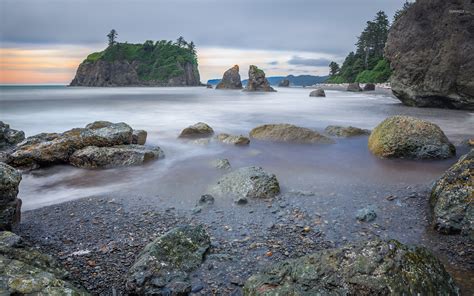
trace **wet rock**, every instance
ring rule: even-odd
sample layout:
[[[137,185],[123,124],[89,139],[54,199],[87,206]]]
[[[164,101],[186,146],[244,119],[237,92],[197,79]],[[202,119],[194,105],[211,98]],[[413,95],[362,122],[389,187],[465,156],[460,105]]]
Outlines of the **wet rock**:
[[[280,193],[280,188],[279,183],[275,175],[267,173],[260,167],[244,167],[227,174],[223,176],[211,190],[214,195],[227,196],[251,198],[272,198]]]
[[[366,207],[368,208],[364,208],[357,211],[356,219],[363,222],[371,222],[376,219],[377,215],[374,209],[370,207]]]
[[[124,123],[115,123],[101,127],[96,122],[88,126],[91,128],[78,128],[67,131],[61,134],[42,134],[28,138],[23,142],[18,145],[16,150],[9,156],[8,163],[15,167],[32,169],[45,166],[61,163],[68,163],[70,156],[76,151],[88,146],[106,147],[118,145],[130,144],[132,140],[132,128],[128,125]]]
[[[108,121],[95,121],[91,123],[90,123],[85,126],[86,129],[98,129],[111,126],[113,125],[113,123]]]
[[[244,295],[387,295],[459,295],[459,291],[450,275],[446,271],[442,263],[424,248],[411,248],[393,240],[387,242],[376,240],[335,249],[325,250],[299,258],[281,262],[264,269],[261,273],[251,276],[244,285]]]
[[[17,198],[19,185],[22,178],[21,173],[12,167],[4,163],[0,162],[0,230],[11,230],[13,226],[20,222],[21,214],[21,200]]]
[[[421,0],[413,3],[391,27],[385,47],[385,57],[389,60],[392,69],[391,86],[393,92],[405,105],[423,107],[435,107],[474,110],[474,36],[472,29],[474,25],[472,1]]]
[[[256,91],[271,92],[275,92],[275,90],[271,87],[269,82],[268,81],[265,77],[265,75],[264,71],[260,69],[256,66],[252,64],[249,68],[249,78],[246,86],[245,91]]]
[[[212,136],[214,134],[214,130],[208,125],[207,124],[202,122],[199,122],[195,124],[184,129],[179,136],[179,138],[203,138]]]
[[[393,116],[386,119],[373,130],[369,138],[368,145],[372,153],[380,157],[393,158],[432,159],[443,159],[453,157],[456,152],[454,145],[448,139],[440,128],[436,125],[430,122],[412,117],[406,116]]]
[[[360,83],[350,83],[347,87],[347,91],[354,92],[361,92],[362,90],[362,89],[359,84]]]
[[[289,124],[266,124],[252,129],[250,133],[250,137],[261,140],[266,140],[279,142],[302,143],[333,143],[333,140],[310,129]]]
[[[234,203],[238,205],[244,205],[248,203],[248,199],[245,197],[239,196],[241,197],[238,197],[234,199]]]
[[[182,226],[173,229],[146,246],[130,269],[127,278],[127,289],[131,294],[142,295],[188,295],[192,289],[189,273],[199,267],[203,261],[204,255],[210,247],[210,237],[202,226]]]
[[[74,296],[85,295],[89,295],[85,290],[76,287],[66,280],[68,276],[67,272],[51,257],[34,250],[21,245],[21,239],[17,236],[9,232],[0,232],[0,272],[1,276],[0,285],[0,294],[5,295],[69,295]]]
[[[243,87],[242,88],[241,78],[239,72],[239,67],[238,65],[234,65],[234,66],[226,71],[225,72],[221,81],[217,84],[216,89],[242,89]]]
[[[228,170],[231,169],[231,165],[228,159],[219,159],[215,161],[214,161],[213,165],[218,169]]]
[[[208,194],[205,194],[201,196],[197,204],[199,206],[211,205],[214,204],[215,200],[215,199],[212,195]]]
[[[312,97],[326,97],[326,95],[324,89],[320,88],[317,89],[312,91],[311,91],[309,96]]]
[[[288,79],[284,79],[280,81],[278,85],[280,87],[289,87],[290,85],[290,81]]]
[[[366,83],[364,86],[363,91],[375,91],[375,86],[376,88],[375,84],[371,83]]]
[[[222,133],[218,135],[217,134],[216,139],[219,141],[223,143],[236,145],[241,146],[249,145],[250,141],[249,138],[245,137],[242,135],[237,136],[233,135],[231,135],[224,133]]]
[[[144,130],[133,130],[132,135],[132,144],[144,145],[146,142],[147,136],[147,132]]]
[[[158,147],[148,147],[141,145],[119,145],[121,146],[103,147],[99,147],[91,146],[75,151],[69,159],[71,165],[82,168],[107,168],[140,165],[152,160],[163,158],[165,153]]]
[[[473,241],[474,239],[474,169],[474,151],[472,148],[471,151],[462,157],[448,170],[444,174],[435,184],[432,190],[431,195],[430,202],[432,206],[434,215],[434,227],[440,232],[445,234],[458,233],[462,233],[469,236]]]
[[[358,127],[346,126],[348,127],[331,125],[327,127],[326,127],[325,131],[328,135],[340,137],[349,137],[366,135],[370,135],[370,130],[357,128]]]
[[[3,149],[8,147],[13,146],[19,143],[25,139],[25,135],[23,131],[16,130],[10,128],[9,124],[3,123],[5,122],[0,121],[0,149]]]

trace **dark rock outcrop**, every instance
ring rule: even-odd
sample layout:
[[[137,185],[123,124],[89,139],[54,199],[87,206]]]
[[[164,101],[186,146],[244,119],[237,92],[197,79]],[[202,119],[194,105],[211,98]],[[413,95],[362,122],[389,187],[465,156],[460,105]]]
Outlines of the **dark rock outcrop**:
[[[312,91],[311,91],[309,96],[312,97],[326,97],[326,95],[324,89],[320,88],[317,89]]]
[[[474,5],[472,1],[462,0],[419,0],[403,13],[399,19],[392,25],[385,48],[385,56],[390,62],[393,73],[391,77],[391,86],[393,92],[405,105],[423,107],[436,107],[474,110]]]
[[[290,81],[288,79],[284,79],[280,81],[278,85],[280,87],[289,87],[290,85]]]
[[[3,123],[5,122],[0,121],[0,149],[8,148],[15,145],[19,143],[25,139],[25,135],[23,131],[15,130],[10,128],[9,124]]]
[[[347,87],[347,91],[354,92],[361,92],[362,90],[362,89],[359,84],[360,83],[349,83]]]
[[[21,173],[12,167],[4,163],[0,162],[0,230],[11,230],[13,226],[20,222],[21,214],[21,200],[17,198],[19,185],[22,178]]]
[[[349,137],[366,135],[370,135],[370,130],[357,128],[358,127],[346,126],[348,127],[331,125],[327,127],[326,127],[325,131],[328,135],[332,136],[343,137]]]
[[[318,143],[333,143],[334,141],[326,136],[322,135],[315,131],[310,129],[289,124],[266,124],[252,129],[250,133],[250,137],[255,139],[279,142],[299,143],[303,144]]]
[[[443,234],[462,233],[469,236],[471,240],[474,240],[474,150],[463,156],[448,170],[444,174],[435,184],[432,190],[431,195],[430,202],[432,206],[434,214],[434,228]]]
[[[368,141],[368,146],[371,152],[376,155],[381,157],[392,158],[429,159],[443,159],[453,157],[457,151],[454,146],[448,139],[441,129],[436,125],[430,122],[416,118],[407,116],[393,116],[386,119],[373,130]]]
[[[182,131],[179,136],[179,138],[187,138],[191,139],[200,138],[204,138],[212,136],[214,134],[214,130],[208,125],[207,124],[202,122],[197,123],[182,130]]]
[[[374,85],[376,84],[370,83],[366,83],[364,86],[363,91],[375,91],[376,86]]]
[[[238,65],[234,65],[234,66],[226,71],[225,72],[221,81],[217,84],[216,89],[243,89],[241,79],[239,72],[239,67]]]
[[[249,68],[249,78],[246,86],[245,91],[254,91],[271,92],[275,92],[275,91],[270,85],[270,84],[266,78],[265,75],[264,71],[260,69],[256,66],[252,64]]]
[[[216,139],[219,141],[226,144],[231,144],[239,146],[242,146],[249,145],[250,141],[247,137],[240,135],[239,136],[231,135],[224,133],[222,133],[218,135],[217,134]]]
[[[459,295],[459,290],[441,262],[425,249],[420,247],[408,247],[394,240],[385,242],[383,241],[375,240],[333,249],[325,250],[299,258],[284,261],[273,265],[250,277],[244,285],[244,295],[248,296],[267,295]]]
[[[126,284],[127,288],[132,295],[188,295],[191,291],[191,280],[188,274],[200,266],[206,253],[210,246],[210,237],[202,226],[182,226],[173,229],[168,232],[147,245],[138,257],[136,261],[129,271]]]

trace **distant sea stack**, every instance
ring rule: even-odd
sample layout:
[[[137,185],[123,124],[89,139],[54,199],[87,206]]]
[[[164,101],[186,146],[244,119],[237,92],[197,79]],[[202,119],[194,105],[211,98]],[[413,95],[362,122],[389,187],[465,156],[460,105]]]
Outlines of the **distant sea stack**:
[[[90,54],[78,67],[75,77],[69,86],[107,87],[120,86],[196,86],[201,85],[196,53],[192,41],[189,45],[183,40],[178,43],[163,40],[155,43],[152,41],[147,41],[143,44],[115,43],[111,44],[103,51]]]
[[[234,66],[226,71],[225,72],[221,81],[217,84],[216,89],[243,89],[241,79],[239,72],[239,67],[238,65],[234,65]]]
[[[264,71],[260,69],[256,66],[252,64],[249,68],[249,78],[246,86],[245,91],[258,91],[271,92],[275,92],[275,90],[271,87],[269,82],[268,81],[265,77],[265,75]]]
[[[385,50],[385,56],[390,62],[393,72],[391,83],[393,93],[406,105],[422,107],[435,107],[474,110],[474,3],[470,1],[438,0],[418,0],[408,9],[401,16],[393,25],[389,34]]]

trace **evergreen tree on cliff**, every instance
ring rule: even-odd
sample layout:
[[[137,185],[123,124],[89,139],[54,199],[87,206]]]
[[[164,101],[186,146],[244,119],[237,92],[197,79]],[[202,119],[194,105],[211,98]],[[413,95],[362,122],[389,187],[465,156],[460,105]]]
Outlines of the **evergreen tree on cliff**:
[[[330,71],[329,75],[332,77],[337,75],[338,74],[339,74],[340,69],[339,64],[333,61],[329,64]]]
[[[112,45],[116,44],[116,38],[118,34],[115,29],[112,29],[108,35],[107,34],[108,40],[108,45],[110,46],[114,46]]]

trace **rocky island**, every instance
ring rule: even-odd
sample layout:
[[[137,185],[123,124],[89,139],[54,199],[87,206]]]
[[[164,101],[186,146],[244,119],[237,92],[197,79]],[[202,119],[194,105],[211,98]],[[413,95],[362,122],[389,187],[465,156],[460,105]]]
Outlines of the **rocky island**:
[[[90,54],[79,66],[70,86],[103,87],[130,86],[196,86],[201,85],[195,46],[193,42],[188,43],[183,39],[179,39],[176,43],[169,41],[163,40],[155,42],[148,40],[142,44],[119,43],[111,40],[108,47],[103,51]]]

